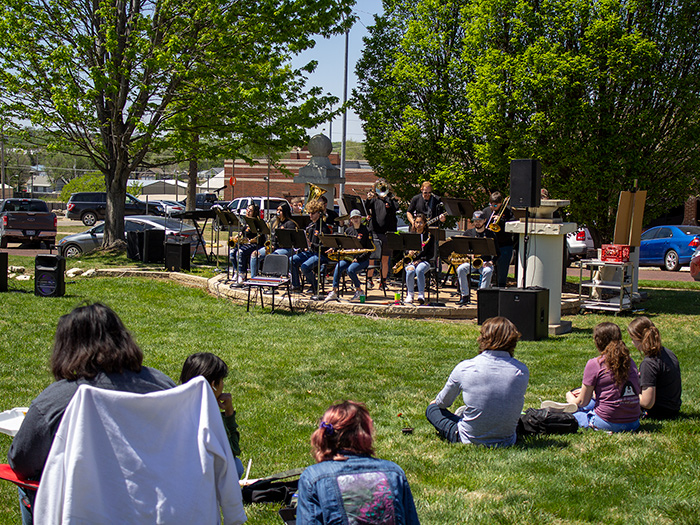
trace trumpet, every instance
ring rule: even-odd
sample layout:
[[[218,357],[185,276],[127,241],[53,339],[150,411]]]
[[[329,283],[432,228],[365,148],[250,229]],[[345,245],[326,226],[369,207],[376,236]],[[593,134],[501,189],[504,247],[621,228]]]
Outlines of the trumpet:
[[[495,220],[493,220],[494,215],[492,214],[488,224],[487,223],[487,228],[495,233],[501,232],[502,227],[498,224],[510,200],[510,195],[502,203],[500,211]]]

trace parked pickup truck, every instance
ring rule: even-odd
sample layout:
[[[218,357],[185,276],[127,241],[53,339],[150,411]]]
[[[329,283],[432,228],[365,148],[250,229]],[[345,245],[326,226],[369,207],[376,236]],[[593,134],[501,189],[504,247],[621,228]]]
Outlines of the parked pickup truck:
[[[0,248],[6,248],[8,241],[17,242],[44,242],[47,246],[55,244],[57,229],[57,216],[49,210],[46,202],[38,199],[11,198],[0,202]]]

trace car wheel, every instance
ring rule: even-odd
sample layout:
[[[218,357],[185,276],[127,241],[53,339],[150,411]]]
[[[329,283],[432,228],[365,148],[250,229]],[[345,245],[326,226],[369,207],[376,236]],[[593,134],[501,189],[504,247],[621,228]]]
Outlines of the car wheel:
[[[676,271],[680,270],[681,265],[680,264],[678,255],[676,251],[671,249],[665,254],[664,261],[664,269],[670,271]]]
[[[92,226],[97,222],[97,218],[95,213],[93,212],[85,212],[81,217],[82,222],[86,226]]]
[[[74,244],[67,244],[63,249],[63,256],[68,258],[72,257],[76,257],[80,255],[82,252],[82,250],[78,245]]]

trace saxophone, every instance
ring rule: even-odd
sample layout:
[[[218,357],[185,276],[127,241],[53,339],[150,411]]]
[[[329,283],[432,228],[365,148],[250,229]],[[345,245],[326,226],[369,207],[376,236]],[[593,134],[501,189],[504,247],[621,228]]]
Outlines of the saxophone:
[[[405,256],[398,262],[392,267],[392,272],[395,274],[400,273],[404,268],[406,266],[412,263],[415,259],[419,253],[417,252],[413,255],[409,255],[411,254]],[[429,234],[425,241],[421,243],[421,248],[424,248],[426,244],[430,241],[431,234]]]

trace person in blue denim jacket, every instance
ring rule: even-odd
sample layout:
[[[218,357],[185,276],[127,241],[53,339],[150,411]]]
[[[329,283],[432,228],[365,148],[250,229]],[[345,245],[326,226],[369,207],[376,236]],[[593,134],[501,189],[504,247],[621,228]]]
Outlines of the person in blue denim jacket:
[[[373,422],[364,404],[351,401],[346,401],[330,407],[325,413],[318,428],[311,436],[312,452],[318,463],[305,469],[299,480],[298,491],[297,524],[380,524],[384,525],[415,524],[419,523],[413,498],[404,471],[393,462],[373,457]]]

